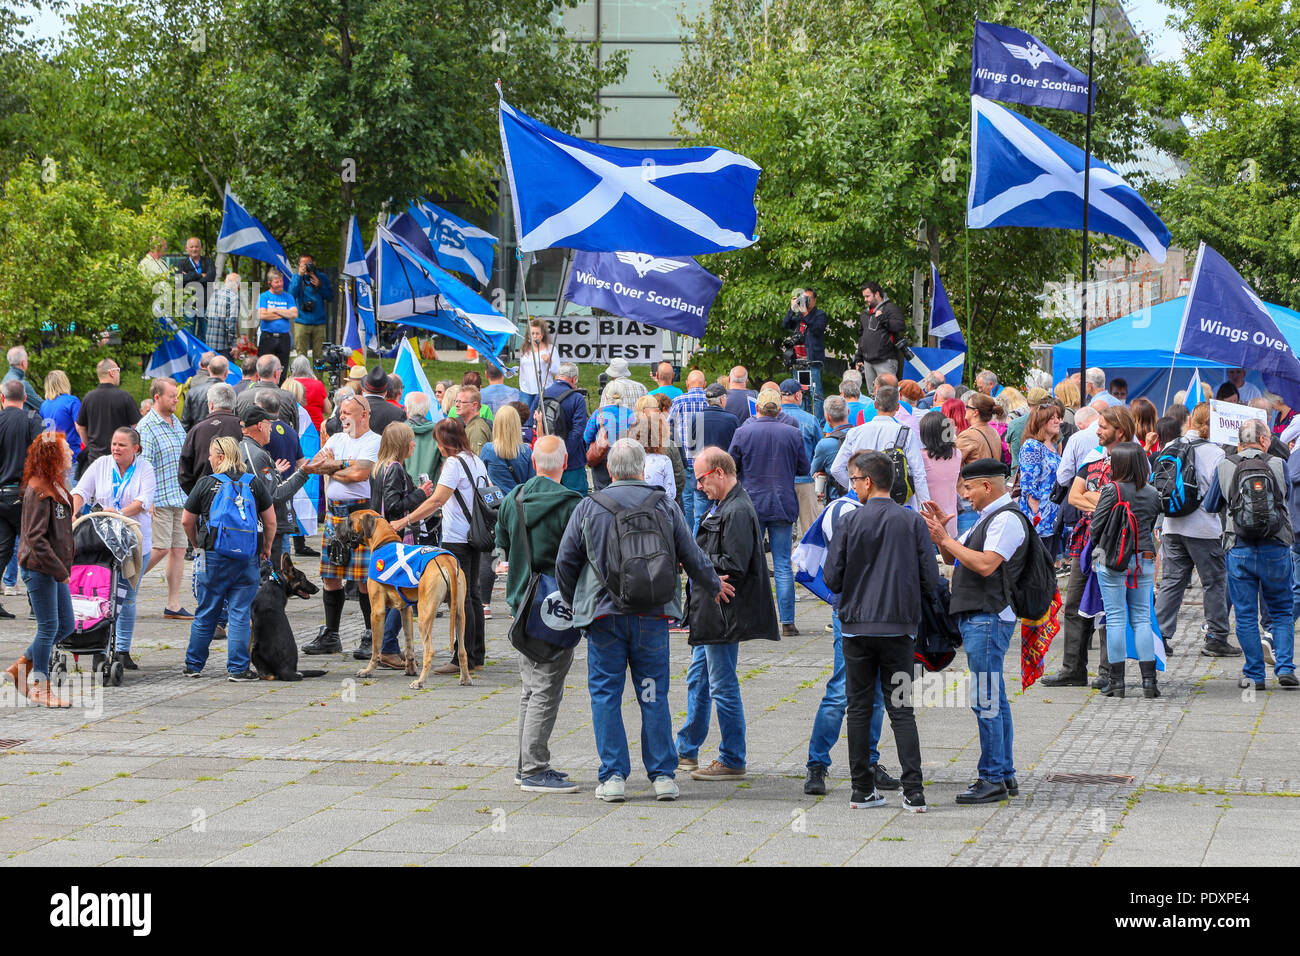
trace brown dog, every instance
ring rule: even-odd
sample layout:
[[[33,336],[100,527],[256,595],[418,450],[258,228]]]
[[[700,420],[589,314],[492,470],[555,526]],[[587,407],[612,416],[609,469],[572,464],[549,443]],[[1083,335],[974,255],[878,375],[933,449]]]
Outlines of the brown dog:
[[[372,653],[369,664],[357,674],[363,678],[374,673],[378,665],[386,612],[390,607],[401,611],[406,647],[406,675],[414,675],[412,605],[403,597],[414,599],[418,603],[423,659],[420,675],[410,685],[414,690],[423,687],[434,658],[432,629],[436,614],[445,597],[450,608],[451,646],[454,655],[459,636],[460,685],[471,685],[465,645],[465,598],[468,590],[465,575],[455,557],[449,553],[439,555],[424,568],[417,588],[396,587],[368,577],[366,584],[371,604]],[[358,542],[364,541],[372,552],[383,545],[402,540],[390,524],[373,510],[358,510],[350,516],[351,529]]]

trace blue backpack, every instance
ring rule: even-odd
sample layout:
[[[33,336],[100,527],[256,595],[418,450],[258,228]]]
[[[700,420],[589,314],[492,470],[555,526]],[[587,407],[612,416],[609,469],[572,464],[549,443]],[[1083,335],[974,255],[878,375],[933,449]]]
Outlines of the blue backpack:
[[[217,473],[218,488],[210,506],[208,515],[209,547],[217,553],[228,557],[248,559],[256,555],[258,546],[258,514],[251,487],[252,475],[242,474],[236,482],[227,475]]]
[[[1195,449],[1207,442],[1199,439],[1191,440],[1184,439],[1170,443],[1157,457],[1152,465],[1151,484],[1159,495],[1162,511],[1166,516],[1179,517],[1189,515],[1199,507],[1202,501],[1195,461]]]

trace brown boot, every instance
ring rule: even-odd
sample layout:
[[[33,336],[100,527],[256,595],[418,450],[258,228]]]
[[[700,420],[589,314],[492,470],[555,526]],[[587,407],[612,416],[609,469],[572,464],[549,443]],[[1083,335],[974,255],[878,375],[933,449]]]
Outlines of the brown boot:
[[[65,708],[70,707],[71,703],[56,696],[51,689],[48,680],[32,684],[27,696],[32,702],[44,706],[56,708]]]
[[[28,697],[28,676],[30,672],[32,662],[24,655],[4,671],[14,681],[19,694]]]
[[[379,661],[380,666],[387,669],[402,670],[406,669],[406,661],[403,654],[380,654]]]

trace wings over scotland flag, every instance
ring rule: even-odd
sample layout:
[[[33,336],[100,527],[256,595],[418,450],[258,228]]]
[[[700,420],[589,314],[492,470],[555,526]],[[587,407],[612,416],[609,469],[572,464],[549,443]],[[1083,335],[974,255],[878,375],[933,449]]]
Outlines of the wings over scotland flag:
[[[972,96],[972,170],[968,195],[967,220],[971,229],[1011,226],[1082,230],[1084,151],[1024,117],[979,96]],[[1112,167],[1092,158],[1089,191],[1089,230],[1127,240],[1148,252],[1157,262],[1164,262],[1171,235],[1167,227]]]
[[[1290,407],[1300,407],[1300,362],[1260,298],[1231,265],[1216,251],[1202,242],[1199,249],[1175,352],[1261,372],[1266,388],[1282,397]]]
[[[226,185],[222,223],[215,250],[226,254],[247,256],[280,269],[286,278],[292,275],[293,270],[281,245],[258,219],[250,215]]]
[[[1086,114],[1090,107],[1088,80],[1085,74],[1067,63],[1049,47],[1033,35],[1014,28],[976,20],[970,86],[970,93],[991,99],[1069,110]],[[1096,82],[1091,89],[1091,101],[1095,104]]]
[[[542,124],[500,100],[499,117],[504,157],[511,191],[520,251],[528,252],[557,247],[599,252],[633,249],[655,256],[697,255],[747,247],[753,243],[757,215],[753,197],[761,169],[749,159],[728,150],[708,147],[649,150],[625,149],[585,142]]]
[[[498,237],[444,210],[422,198],[418,203],[411,203],[411,211],[420,222],[434,250],[436,263],[444,268],[472,275],[480,286],[487,286],[492,271]]]
[[[361,234],[357,218],[354,213],[351,217],[347,243],[345,251],[345,263],[341,274],[356,278],[369,278],[370,273],[365,258],[365,248],[362,242]]]
[[[698,339],[703,337],[709,310],[721,286],[721,280],[700,266],[691,257],[658,257],[632,252],[596,253],[582,251],[575,254],[569,280],[564,295],[571,302],[605,310],[616,316],[636,320],[655,327],[678,332]]]

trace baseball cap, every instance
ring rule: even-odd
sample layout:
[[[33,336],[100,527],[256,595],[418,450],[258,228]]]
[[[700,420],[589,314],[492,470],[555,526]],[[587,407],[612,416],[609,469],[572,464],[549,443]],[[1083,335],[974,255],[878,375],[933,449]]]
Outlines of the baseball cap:
[[[801,394],[803,389],[800,383],[795,379],[786,379],[781,382],[779,387],[780,391],[783,395],[794,395]]]
[[[253,405],[246,409],[242,414],[240,418],[241,424],[245,427],[250,427],[258,424],[264,421],[268,421],[272,420],[270,415],[260,407]]]

